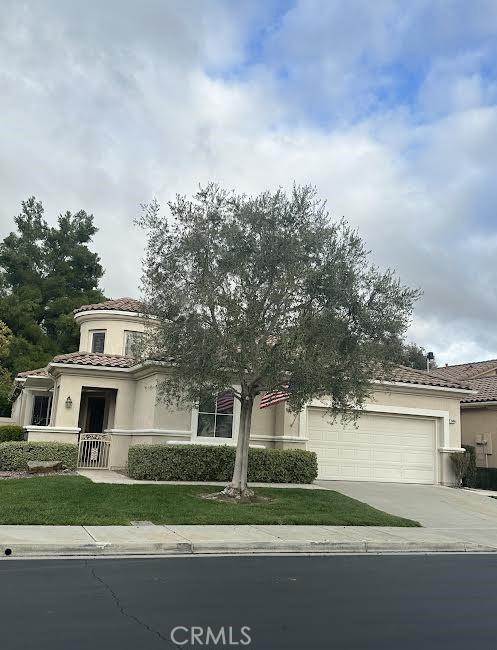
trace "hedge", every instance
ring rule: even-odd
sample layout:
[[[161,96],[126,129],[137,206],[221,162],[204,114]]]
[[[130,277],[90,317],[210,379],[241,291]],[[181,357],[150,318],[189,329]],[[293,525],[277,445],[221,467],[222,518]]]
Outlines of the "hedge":
[[[45,442],[14,442],[0,442],[0,471],[21,471],[26,470],[28,461],[62,461],[64,467],[70,469],[76,468],[78,452],[78,445],[73,443]]]
[[[0,425],[0,442],[13,441],[20,441],[24,439],[24,430],[22,427],[15,425]]]
[[[236,449],[226,445],[137,445],[130,447],[128,454],[128,473],[131,478],[142,480],[195,481],[228,481],[232,478]],[[317,458],[314,452],[296,449],[281,450],[277,449],[251,449],[249,450],[248,473],[248,480],[254,482],[281,483],[310,483],[317,478]]]
[[[468,454],[469,460],[467,469],[462,483],[464,487],[470,487],[468,488],[476,487],[477,478],[477,474],[476,455],[475,447],[470,445],[462,445],[466,451],[465,453]]]

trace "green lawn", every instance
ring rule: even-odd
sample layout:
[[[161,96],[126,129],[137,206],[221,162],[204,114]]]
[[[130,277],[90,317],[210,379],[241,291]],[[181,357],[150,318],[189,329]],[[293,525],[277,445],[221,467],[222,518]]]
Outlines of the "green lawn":
[[[221,503],[202,499],[197,495],[218,491],[217,486],[167,485],[125,485],[97,484],[79,476],[55,476],[24,479],[0,480],[0,524],[71,525],[126,525],[135,520],[147,520],[159,524],[300,524],[386,526],[420,526],[417,522],[388,514],[334,491],[322,490],[263,488],[257,489],[258,494],[270,497],[273,501],[246,505]]]

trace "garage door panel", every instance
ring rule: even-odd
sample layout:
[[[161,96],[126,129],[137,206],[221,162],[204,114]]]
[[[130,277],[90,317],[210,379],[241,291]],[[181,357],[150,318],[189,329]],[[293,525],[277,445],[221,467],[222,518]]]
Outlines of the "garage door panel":
[[[374,449],[373,452],[373,460],[377,463],[402,463],[402,453],[400,450],[384,449]]]
[[[429,470],[421,468],[413,468],[409,469],[406,469],[404,473],[404,478],[405,482],[413,482],[433,483],[433,473]]]
[[[435,479],[435,457],[436,421],[432,418],[372,413],[365,414],[358,419],[357,426],[349,422],[343,426],[338,420],[333,423],[323,414],[323,409],[308,408],[308,449],[316,452],[318,460],[318,477],[323,479],[350,480],[374,480],[379,481],[433,483]]]

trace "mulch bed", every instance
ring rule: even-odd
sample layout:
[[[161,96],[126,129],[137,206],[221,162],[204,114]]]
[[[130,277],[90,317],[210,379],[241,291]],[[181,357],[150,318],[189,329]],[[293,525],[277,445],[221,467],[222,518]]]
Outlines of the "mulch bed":
[[[26,471],[0,471],[0,480],[9,479],[21,479],[38,477],[60,475],[70,476],[78,474],[73,470],[59,470],[61,471],[42,473],[35,473],[31,474]]]

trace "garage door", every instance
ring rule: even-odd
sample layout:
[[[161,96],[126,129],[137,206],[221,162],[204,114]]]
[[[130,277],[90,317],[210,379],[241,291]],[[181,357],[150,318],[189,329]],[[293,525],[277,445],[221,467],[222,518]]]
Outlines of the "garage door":
[[[318,478],[332,480],[364,480],[390,482],[423,483],[435,483],[435,463],[436,419],[430,418],[373,413],[365,414],[359,418],[356,428],[352,422],[344,425],[339,421],[331,424],[323,408],[308,408],[308,439],[307,448],[317,453],[318,465]]]

